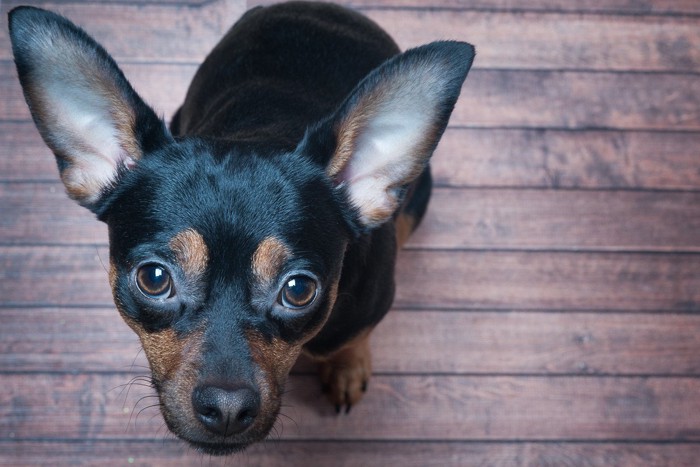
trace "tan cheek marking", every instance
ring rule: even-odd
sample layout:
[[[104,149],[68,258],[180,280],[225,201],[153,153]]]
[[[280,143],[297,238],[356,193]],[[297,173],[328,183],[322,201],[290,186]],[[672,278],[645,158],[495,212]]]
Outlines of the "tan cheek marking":
[[[266,373],[274,377],[275,381],[279,383],[283,382],[296,360],[301,350],[301,344],[290,344],[278,338],[268,340],[258,333],[254,331],[247,331],[246,335],[253,359]]]
[[[397,243],[399,248],[403,247],[408,240],[413,231],[415,227],[415,218],[409,214],[403,213],[397,217],[395,224],[395,228]]]
[[[110,261],[109,270],[108,277],[109,275],[109,282],[112,289],[114,291],[117,281],[117,271],[113,261]]]
[[[144,330],[142,326],[129,317],[122,313],[122,317],[129,326],[138,336],[150,365],[154,378],[160,382],[172,380],[183,367],[194,364],[201,351],[204,333],[200,330],[181,338],[177,336],[174,330],[170,329],[150,333]]]
[[[203,237],[196,231],[192,229],[186,229],[175,236],[170,242],[170,248],[174,253],[178,262],[187,276],[192,278],[196,278],[204,274],[209,260],[209,252]]]
[[[284,265],[291,257],[291,251],[282,241],[274,237],[266,237],[258,246],[252,258],[252,270],[258,281],[264,284],[272,283],[277,276]]]
[[[255,331],[247,331],[246,335],[252,358],[260,370],[256,379],[263,401],[262,407],[263,411],[260,415],[261,420],[274,416],[279,403],[282,388],[291,369],[301,351],[301,344],[289,344],[280,339],[268,340]]]
[[[181,366],[184,346],[184,340],[177,339],[175,332],[171,329],[167,329],[156,333],[150,333],[142,332],[139,336],[154,375],[158,380],[168,379]]]

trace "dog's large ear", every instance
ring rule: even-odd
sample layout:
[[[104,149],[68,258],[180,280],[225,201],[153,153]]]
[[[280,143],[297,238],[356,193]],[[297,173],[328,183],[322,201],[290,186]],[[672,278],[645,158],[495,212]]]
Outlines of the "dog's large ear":
[[[44,140],[56,157],[61,177],[69,195],[81,204],[98,213],[105,195],[116,182],[120,172],[133,166],[145,153],[171,141],[171,137],[163,123],[136,93],[107,52],[82,30],[63,17],[37,8],[19,7],[9,13],[10,36],[19,78],[34,121]]]
[[[370,73],[354,90],[333,116],[308,132],[300,146],[301,151],[326,164],[326,171],[338,187],[345,190],[350,202],[356,209],[361,228],[373,228],[388,220],[399,206],[406,186],[422,172],[444,131],[474,57],[474,49],[470,44],[455,42],[435,42],[408,51],[391,59]]]

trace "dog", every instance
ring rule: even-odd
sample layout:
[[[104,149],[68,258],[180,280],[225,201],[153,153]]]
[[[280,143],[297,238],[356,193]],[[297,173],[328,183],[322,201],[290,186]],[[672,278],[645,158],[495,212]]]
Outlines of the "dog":
[[[57,14],[31,7],[18,7],[9,13],[10,35],[19,79],[36,126],[55,158],[68,195],[108,225],[110,258],[109,278],[118,312],[139,337],[148,360],[165,423],[173,433],[206,454],[220,455],[235,452],[265,438],[276,421],[288,373],[302,351],[319,362],[320,383],[337,412],[347,411],[363,397],[371,373],[370,332],[393,305],[395,254],[423,218],[431,192],[430,158],[445,129],[476,52],[468,43],[440,41],[402,52],[379,26],[358,13],[332,4],[294,2],[249,10],[227,33],[201,64],[170,127],[139,97],[109,54],[81,29]]]

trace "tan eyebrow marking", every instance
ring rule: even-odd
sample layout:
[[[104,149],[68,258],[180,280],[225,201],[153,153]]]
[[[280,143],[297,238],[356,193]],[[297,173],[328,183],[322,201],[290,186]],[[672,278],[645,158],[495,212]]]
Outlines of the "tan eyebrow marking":
[[[291,257],[291,251],[282,241],[271,236],[264,239],[258,246],[252,257],[252,270],[257,279],[265,284],[274,281],[277,276],[284,265]]]
[[[176,259],[182,268],[186,275],[195,278],[204,274],[207,265],[209,260],[209,252],[203,237],[196,231],[192,229],[187,229],[180,232],[172,238],[169,245],[171,249],[175,254]]]

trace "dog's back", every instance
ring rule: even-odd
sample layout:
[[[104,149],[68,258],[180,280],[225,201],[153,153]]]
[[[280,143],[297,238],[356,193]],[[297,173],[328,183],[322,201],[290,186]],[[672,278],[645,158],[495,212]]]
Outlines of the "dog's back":
[[[273,146],[281,150],[291,150],[297,145],[307,127],[333,112],[365,76],[388,58],[400,52],[391,38],[373,22],[356,12],[331,4],[304,2],[292,2],[251,10],[234,25],[201,65],[192,82],[185,101],[174,120],[173,128],[175,135],[210,136]]]

